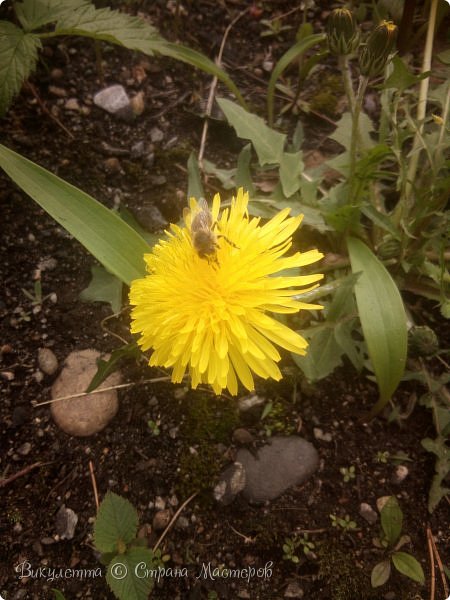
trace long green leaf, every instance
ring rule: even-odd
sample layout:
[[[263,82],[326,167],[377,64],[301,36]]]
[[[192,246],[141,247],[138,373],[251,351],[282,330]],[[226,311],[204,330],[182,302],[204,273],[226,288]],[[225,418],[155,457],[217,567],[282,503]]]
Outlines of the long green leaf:
[[[322,43],[326,40],[326,36],[323,34],[313,34],[302,39],[293,46],[283,55],[275,66],[272,72],[268,87],[267,98],[268,117],[269,125],[273,126],[273,117],[274,95],[276,83],[279,78],[291,62],[311,47],[317,44]]]
[[[370,358],[376,377],[379,389],[380,398],[372,410],[372,414],[376,414],[387,403],[397,387],[402,377],[405,366],[407,350],[407,321],[403,302],[397,286],[384,266],[366,245],[358,239],[349,237],[347,241],[352,270],[354,274],[361,273],[355,287],[355,292],[359,315]]]
[[[37,52],[41,47],[41,43],[39,39],[36,35],[25,32],[13,24],[6,21],[0,21],[0,117],[5,113],[12,99],[19,91],[23,83],[28,77],[30,73],[34,68],[37,60]]]
[[[4,146],[0,145],[0,166],[22,190],[32,198],[96,257],[108,270],[128,285],[135,279],[145,275],[145,267],[143,257],[150,249],[149,245],[128,225],[115,214],[87,194],[48,171]]]

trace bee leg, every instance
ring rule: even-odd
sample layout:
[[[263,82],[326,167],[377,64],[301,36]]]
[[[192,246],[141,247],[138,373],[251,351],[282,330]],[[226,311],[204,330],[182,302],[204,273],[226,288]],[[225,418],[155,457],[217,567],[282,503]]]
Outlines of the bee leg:
[[[219,238],[223,238],[229,245],[237,249],[239,249],[239,246],[238,246],[227,237],[224,235],[220,235],[216,236]]]
[[[217,235],[217,238],[222,238],[231,246],[238,249],[240,248],[226,236],[220,233],[219,235]],[[213,228],[215,227],[221,232],[220,226],[218,222],[216,220],[214,224],[213,223]]]

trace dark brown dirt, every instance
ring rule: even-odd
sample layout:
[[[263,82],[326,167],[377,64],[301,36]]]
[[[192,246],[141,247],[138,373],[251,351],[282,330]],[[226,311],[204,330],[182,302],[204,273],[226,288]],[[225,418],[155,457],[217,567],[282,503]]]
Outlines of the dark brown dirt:
[[[139,383],[120,392],[120,413],[104,431],[88,439],[71,438],[54,426],[48,406],[34,408],[32,403],[47,400],[54,377],[40,377],[37,362],[38,348],[51,347],[61,364],[72,350],[88,348],[110,351],[121,344],[101,327],[101,321],[112,312],[106,303],[84,304],[78,294],[88,285],[94,258],[0,173],[0,208],[1,212],[0,271],[3,292],[0,301],[1,472],[5,479],[35,464],[33,468],[1,488],[0,543],[0,595],[9,600],[52,598],[51,587],[61,590],[67,598],[112,598],[103,575],[96,578],[50,580],[42,575],[19,580],[15,568],[26,560],[34,567],[95,569],[101,566],[93,548],[92,531],[96,508],[88,464],[93,463],[100,500],[109,489],[130,500],[138,510],[141,525],[152,523],[155,499],[176,497],[180,506],[194,490],[201,492],[182,511],[187,521],[169,532],[162,546],[173,567],[187,568],[188,577],[162,579],[151,597],[190,599],[282,599],[290,583],[297,583],[308,599],[358,600],[390,598],[410,600],[429,597],[430,571],[426,532],[430,526],[445,564],[450,564],[449,503],[445,497],[432,515],[427,513],[427,496],[435,465],[419,443],[433,432],[430,414],[419,406],[401,425],[378,418],[366,425],[361,420],[377,399],[375,385],[346,366],[313,388],[302,381],[288,355],[283,361],[286,377],[280,385],[258,382],[256,393],[281,405],[280,432],[297,432],[315,444],[321,457],[321,469],[310,481],[263,507],[250,506],[239,499],[226,508],[213,502],[210,488],[218,471],[233,453],[232,432],[245,425],[259,441],[266,436],[262,422],[241,422],[231,398],[214,398],[206,391],[191,392],[168,384]],[[72,37],[46,46],[38,71],[30,80],[40,100],[26,87],[1,123],[3,143],[86,191],[110,207],[119,201],[139,215],[138,207],[157,207],[166,223],[178,220],[185,200],[187,159],[191,150],[198,150],[202,126],[201,116],[210,78],[182,65],[113,48],[104,48],[104,82],[124,84],[131,94],[144,90],[147,108],[133,123],[123,122],[93,106],[90,98],[101,86],[96,70],[93,44]],[[426,588],[394,572],[382,591],[371,591],[370,570],[384,556],[371,542],[379,533],[379,523],[370,526],[358,515],[361,501],[376,506],[377,497],[396,494],[404,514],[404,532],[412,538],[407,548],[420,562],[426,574]],[[292,42],[293,30],[273,38],[260,38],[260,20],[249,14],[238,23],[230,36],[224,58],[231,74],[253,106],[263,106],[268,75],[259,66],[269,50],[277,59]],[[179,39],[213,57],[217,54],[225,26],[247,4],[236,1],[224,3],[189,1],[177,27],[164,2],[139,2],[139,9],[150,14],[165,36]],[[231,130],[220,124],[211,127],[206,154],[228,167],[239,144]],[[198,578],[203,564],[236,568],[271,564],[271,578],[227,579]],[[283,559],[284,540],[306,530],[315,546],[313,559],[304,557],[299,548],[300,564]],[[56,514],[63,503],[79,516],[74,539],[58,540],[55,526]],[[395,464],[377,462],[377,453],[407,454],[408,477],[398,485],[392,482]],[[130,362],[123,367],[124,381],[142,381],[162,373]],[[37,269],[47,258],[55,259],[51,268],[41,270],[43,305],[36,307],[23,290],[33,293]],[[309,139],[324,140],[324,122],[302,114]],[[357,524],[356,531],[344,532],[331,527],[331,515],[350,516]],[[263,19],[295,8],[295,2],[265,2]],[[423,392],[409,382],[396,393],[396,402],[404,408],[413,394]],[[129,340],[127,313],[107,324],[109,328]],[[73,96],[90,111],[65,111],[64,103]],[[156,126],[163,132],[163,140],[149,147],[149,131]],[[356,478],[345,484],[339,468],[355,466]],[[134,157],[131,147],[140,140],[147,144],[147,155]],[[332,434],[331,442],[315,440],[314,427]],[[65,125],[72,138],[42,110],[42,104]],[[141,63],[147,77],[139,84],[132,71]],[[153,435],[147,421],[160,421],[160,435]],[[440,577],[436,574],[436,600],[444,598]],[[317,9],[311,16],[317,28],[325,13]],[[50,91],[52,85],[65,90],[68,96],[59,98]],[[148,544],[153,545],[159,536],[151,531]],[[210,178],[209,194],[220,187]]]

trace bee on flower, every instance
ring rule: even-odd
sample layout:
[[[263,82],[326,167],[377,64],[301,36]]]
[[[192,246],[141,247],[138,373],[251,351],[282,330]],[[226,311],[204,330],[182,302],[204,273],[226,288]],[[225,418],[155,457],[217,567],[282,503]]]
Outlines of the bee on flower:
[[[254,390],[254,375],[280,380],[282,376],[277,364],[281,358],[276,345],[295,353],[306,354],[307,342],[302,336],[274,318],[271,314],[295,313],[301,310],[314,310],[322,307],[293,299],[297,294],[314,289],[323,275],[276,275],[281,271],[314,263],[324,256],[317,250],[285,256],[292,243],[292,235],[300,225],[303,216],[289,217],[290,209],[284,209],[263,225],[258,218],[250,218],[248,212],[248,194],[239,189],[229,208],[222,210],[219,193],[215,196],[210,210],[206,201],[191,199],[190,209],[184,213],[185,226],[171,225],[167,239],[159,242],[145,258],[148,275],[131,283],[130,301],[133,306],[131,332],[139,335],[138,343],[144,351],[151,350],[149,365],[172,369],[172,382],[181,382],[185,374],[189,374],[193,389],[201,383],[210,384],[217,395],[226,388],[233,395],[238,393],[238,380],[249,390]]]

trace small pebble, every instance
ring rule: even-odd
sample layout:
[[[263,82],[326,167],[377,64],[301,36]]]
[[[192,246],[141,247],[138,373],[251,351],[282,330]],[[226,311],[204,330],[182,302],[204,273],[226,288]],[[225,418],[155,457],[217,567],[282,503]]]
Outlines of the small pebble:
[[[377,521],[378,517],[378,516],[375,510],[367,503],[361,503],[360,505],[359,512],[360,516],[366,520],[369,524],[373,524]]]
[[[318,428],[313,428],[313,432],[315,439],[326,442],[331,442],[333,438],[331,434],[329,433],[324,433],[322,429]]]
[[[297,582],[290,582],[287,587],[284,594],[284,598],[289,598],[298,599],[303,598],[304,594],[304,592]]]
[[[251,444],[254,442],[254,438],[252,434],[247,430],[244,428],[237,428],[233,433],[232,438],[234,443],[241,445],[246,445]]]
[[[166,506],[166,502],[165,501],[161,496],[157,496],[155,500],[155,501],[154,505],[157,510],[164,510]]]
[[[26,456],[30,453],[32,446],[30,442],[26,442],[20,446],[17,450],[17,453],[21,455],[22,456]]]
[[[41,371],[47,375],[52,376],[58,369],[58,361],[55,355],[51,349],[47,348],[39,348],[38,353],[38,364]]]
[[[161,142],[164,138],[164,133],[157,127],[153,127],[150,131],[150,138],[153,143]]]
[[[80,110],[80,106],[78,100],[75,98],[69,98],[65,103],[64,108],[67,110],[74,111],[78,111]]]
[[[152,524],[154,531],[160,531],[166,528],[169,523],[171,519],[171,512],[167,509],[165,510],[161,510],[157,512],[154,516]]]
[[[408,467],[404,465],[398,465],[395,469],[394,473],[392,476],[391,480],[393,484],[398,485],[404,481],[408,475],[409,473]]]

